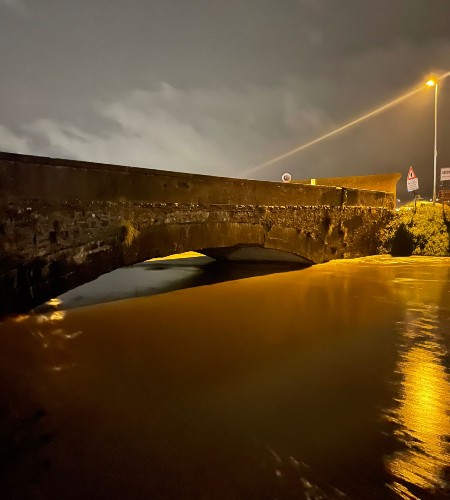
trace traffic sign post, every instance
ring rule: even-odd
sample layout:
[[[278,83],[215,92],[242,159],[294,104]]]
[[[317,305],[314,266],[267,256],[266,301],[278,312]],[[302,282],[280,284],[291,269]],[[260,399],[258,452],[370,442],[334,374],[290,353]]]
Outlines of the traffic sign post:
[[[410,167],[407,176],[407,188],[408,192],[415,191],[419,189],[419,186],[418,179],[412,167]]]
[[[450,188],[449,184],[450,178],[450,167],[445,168],[441,168],[440,174],[441,188],[439,191],[439,200],[443,206],[443,212],[445,215],[444,208],[445,203],[450,204]]]
[[[414,196],[415,206],[416,208],[416,192],[419,188],[419,186],[418,179],[411,165],[410,167],[407,176],[407,191],[410,192],[414,192]]]

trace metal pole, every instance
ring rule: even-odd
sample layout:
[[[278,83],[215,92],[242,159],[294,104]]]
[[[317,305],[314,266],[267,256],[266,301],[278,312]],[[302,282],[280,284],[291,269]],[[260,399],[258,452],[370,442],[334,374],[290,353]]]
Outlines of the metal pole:
[[[437,111],[438,89],[438,84],[436,81],[435,88],[435,103],[434,116],[435,114],[434,121],[434,166],[433,189],[433,205],[435,205],[436,201],[436,188],[437,154]]]

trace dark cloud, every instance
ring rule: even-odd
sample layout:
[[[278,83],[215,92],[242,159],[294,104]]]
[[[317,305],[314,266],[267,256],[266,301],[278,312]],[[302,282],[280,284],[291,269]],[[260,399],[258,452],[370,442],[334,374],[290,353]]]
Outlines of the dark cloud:
[[[450,3],[446,0],[379,0],[375,2],[356,0],[287,0],[281,4],[274,0],[188,1],[101,0],[91,1],[0,0],[0,63],[2,67],[0,117],[0,148],[7,150],[233,176],[328,131],[396,97],[421,83],[429,72],[450,70]],[[260,178],[276,178],[281,171],[290,168],[295,177],[341,175],[406,169],[412,162],[429,190],[428,172],[432,161],[432,92],[423,92],[395,109],[270,168],[260,170]],[[444,139],[450,132],[450,81],[440,88],[440,165],[450,165],[450,151]]]

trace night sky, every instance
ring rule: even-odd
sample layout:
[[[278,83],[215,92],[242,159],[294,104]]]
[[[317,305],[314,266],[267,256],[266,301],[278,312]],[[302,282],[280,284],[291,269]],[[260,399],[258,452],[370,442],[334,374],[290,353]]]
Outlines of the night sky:
[[[247,170],[330,131],[423,84],[432,72],[438,76],[450,70],[450,0],[75,0],[0,0],[0,150],[23,153],[235,177],[245,176]],[[278,180],[284,170],[299,178],[393,172],[402,172],[400,195],[404,197],[406,172],[411,164],[418,175],[422,195],[430,197],[433,172],[434,91],[424,86],[424,91],[384,113],[281,162],[254,172],[252,178]],[[439,87],[438,167],[450,167],[450,78],[443,79]]]

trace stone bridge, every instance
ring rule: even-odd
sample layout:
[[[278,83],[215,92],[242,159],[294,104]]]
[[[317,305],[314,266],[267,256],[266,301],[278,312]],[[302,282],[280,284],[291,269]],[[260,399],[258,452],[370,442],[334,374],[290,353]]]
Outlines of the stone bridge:
[[[375,191],[364,189],[235,179],[3,153],[0,153],[0,314],[23,311],[119,267],[134,264],[150,258],[193,250],[215,257],[232,257],[239,248],[260,248],[268,252],[262,258],[272,258],[271,252],[276,251],[304,263],[322,263],[331,259],[358,257],[376,253],[376,233],[390,217],[395,203],[395,184],[400,176],[396,174],[389,177],[394,192]]]

